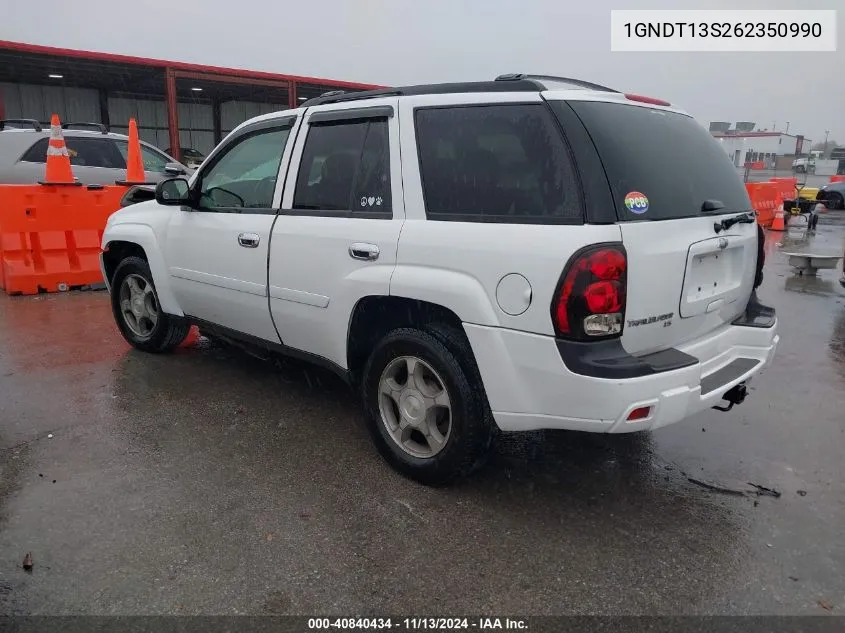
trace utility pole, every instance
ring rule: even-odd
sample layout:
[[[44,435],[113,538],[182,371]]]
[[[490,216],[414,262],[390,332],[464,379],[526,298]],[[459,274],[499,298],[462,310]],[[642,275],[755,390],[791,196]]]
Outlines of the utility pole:
[[[828,137],[830,132],[829,130],[825,130],[825,139],[824,143],[823,156],[827,158]]]
[[[790,123],[788,120],[786,123],[786,128],[785,132],[787,135],[789,131],[789,127]]]

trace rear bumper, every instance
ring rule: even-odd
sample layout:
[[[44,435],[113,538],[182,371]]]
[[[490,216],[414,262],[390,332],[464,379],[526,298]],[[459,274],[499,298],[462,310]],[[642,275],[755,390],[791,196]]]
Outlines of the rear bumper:
[[[520,431],[542,429],[563,429],[617,433],[654,429],[677,422],[720,403],[724,394],[736,385],[749,380],[772,362],[778,344],[777,323],[768,328],[732,324],[677,350],[679,357],[692,357],[694,362],[675,368],[627,378],[602,378],[574,372],[563,362],[554,338],[509,330],[471,325],[465,327],[477,359],[495,420],[502,431]],[[632,422],[626,421],[631,411],[642,407],[650,407],[648,417]]]

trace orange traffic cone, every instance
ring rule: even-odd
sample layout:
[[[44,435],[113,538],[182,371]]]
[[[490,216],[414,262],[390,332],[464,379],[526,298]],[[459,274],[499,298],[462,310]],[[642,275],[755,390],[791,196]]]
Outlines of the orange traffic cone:
[[[79,185],[74,179],[68,151],[63,136],[59,115],[53,114],[51,118],[51,131],[47,151],[45,180],[40,184],[51,185]]]
[[[130,118],[129,123],[129,133],[127,157],[126,179],[122,181],[117,181],[117,184],[124,185],[137,185],[146,184],[145,175],[141,153],[141,149],[136,122],[134,118]]]
[[[200,335],[199,329],[194,324],[190,329],[188,334],[179,346],[183,348],[192,347],[196,344],[199,339]]]
[[[776,231],[784,231],[785,229],[784,212],[782,208],[779,208],[776,212],[773,222],[769,230]]]

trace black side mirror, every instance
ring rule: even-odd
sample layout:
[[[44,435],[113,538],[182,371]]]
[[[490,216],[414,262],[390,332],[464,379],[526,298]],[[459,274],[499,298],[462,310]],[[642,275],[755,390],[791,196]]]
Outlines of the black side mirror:
[[[177,206],[191,203],[191,198],[189,184],[187,179],[181,177],[164,179],[156,185],[155,194],[155,199],[160,205]]]
[[[164,172],[168,174],[175,175],[183,175],[187,172],[184,167],[178,163],[174,162],[168,162],[164,167]]]

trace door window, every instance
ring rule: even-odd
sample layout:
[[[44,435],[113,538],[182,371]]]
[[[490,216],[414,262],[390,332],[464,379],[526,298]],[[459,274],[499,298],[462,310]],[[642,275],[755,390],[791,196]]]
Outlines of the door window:
[[[341,212],[345,215],[392,216],[388,128],[387,119],[370,119],[366,120],[319,123],[310,125],[299,168],[293,204],[294,209],[321,212]]]
[[[79,137],[65,137],[65,142],[70,159],[71,165],[82,167],[94,167],[118,169],[125,169],[125,161],[110,140]],[[42,163],[46,162],[46,156],[48,144],[48,138],[44,137],[37,142],[21,157],[22,161]]]
[[[159,173],[164,173],[166,164],[172,161],[164,154],[150,148],[142,144],[141,147],[141,154],[144,170]],[[128,142],[124,141],[116,141],[117,147],[123,159],[124,163],[123,168],[125,168],[125,164],[128,156]]]
[[[244,136],[236,140],[217,157],[202,174],[199,192],[199,207],[208,210],[258,209],[270,209],[283,153],[289,137],[290,127],[280,128],[268,128]]]

